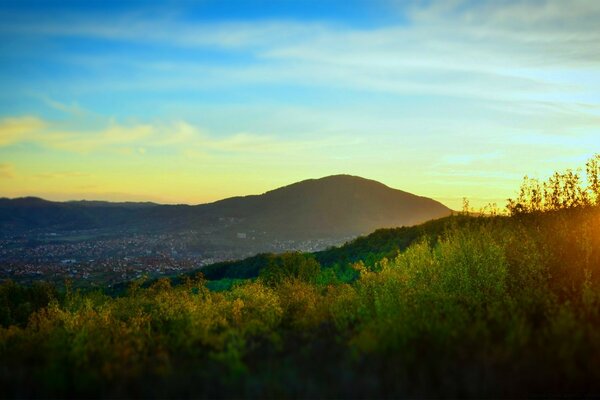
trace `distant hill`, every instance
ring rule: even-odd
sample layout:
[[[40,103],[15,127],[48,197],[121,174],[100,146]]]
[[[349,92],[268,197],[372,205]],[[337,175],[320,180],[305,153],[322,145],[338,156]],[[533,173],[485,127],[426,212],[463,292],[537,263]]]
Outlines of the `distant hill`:
[[[135,208],[140,208],[151,207],[159,205],[159,204],[151,202],[114,202],[104,201],[82,200],[72,201],[65,202],[68,204],[81,206],[94,207],[112,207]]]
[[[434,200],[391,188],[376,181],[348,175],[336,175],[318,179],[306,180],[273,190],[260,195],[231,198],[216,202],[205,206],[211,213],[239,218],[243,220],[239,227],[245,227],[272,232],[281,237],[305,238],[334,235],[338,236],[342,235],[353,236],[368,233],[380,228],[414,225],[429,220],[449,215],[451,211],[444,205]]]
[[[13,199],[0,198],[0,230],[5,235],[25,233],[34,230],[41,230],[61,232],[79,230],[132,226],[138,223],[138,219],[143,217],[143,210],[151,207],[145,203],[118,203],[89,201],[54,202],[34,197],[26,197]]]
[[[188,205],[160,205],[152,203],[115,203],[95,201],[52,202],[37,198],[0,199],[0,229],[6,232],[26,232],[32,230],[68,231],[73,230],[106,229],[149,231],[192,229],[201,229],[214,235],[229,238],[239,233],[243,236],[256,234],[284,240],[302,240],[314,238],[346,238],[368,233],[380,228],[414,225],[425,221],[451,215],[450,209],[434,200],[391,188],[379,182],[349,175],[336,175],[318,179],[305,180],[258,195],[230,198],[212,203],[192,206]]]

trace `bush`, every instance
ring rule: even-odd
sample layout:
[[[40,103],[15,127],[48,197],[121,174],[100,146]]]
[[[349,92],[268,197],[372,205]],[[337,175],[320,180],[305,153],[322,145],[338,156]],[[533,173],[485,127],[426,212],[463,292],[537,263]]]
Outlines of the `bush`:
[[[267,266],[261,270],[260,277],[267,285],[274,286],[288,279],[297,279],[304,282],[314,283],[320,272],[320,265],[312,255],[294,252],[277,255],[273,255],[269,257]]]

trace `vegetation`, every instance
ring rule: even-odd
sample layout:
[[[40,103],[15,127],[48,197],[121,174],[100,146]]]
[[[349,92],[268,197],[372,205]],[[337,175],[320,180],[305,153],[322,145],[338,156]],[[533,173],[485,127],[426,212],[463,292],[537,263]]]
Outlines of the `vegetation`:
[[[550,211],[595,205],[600,205],[600,154],[597,154],[586,163],[586,175],[584,180],[578,171],[568,170],[562,173],[556,172],[546,181],[541,183],[536,179],[531,179],[525,175],[517,200],[509,199],[507,208],[511,215]],[[583,181],[587,181],[587,186],[582,185]]]
[[[334,248],[321,266],[318,255],[289,254],[278,256],[260,256],[266,259],[252,279],[221,281],[220,291],[208,290],[211,284],[201,275],[183,280],[179,286],[164,278],[145,287],[138,281],[119,297],[69,290],[61,295],[44,284],[25,289],[9,282],[0,285],[0,390],[3,397],[409,397],[469,397],[600,396],[600,233],[600,207],[588,203],[566,202],[555,208],[533,206],[532,197],[520,197],[510,205],[514,216],[472,217],[460,215],[413,229],[378,231],[374,237],[360,240],[336,261]],[[362,245],[369,254],[388,254],[369,263],[353,257]],[[560,185],[559,199],[567,198],[572,186]],[[406,242],[406,247],[391,245]]]
[[[322,267],[333,269],[338,277],[344,277],[345,282],[352,281],[357,275],[355,269],[349,268],[351,264],[361,261],[368,267],[372,267],[383,258],[393,258],[410,245],[424,237],[433,241],[451,226],[455,227],[467,224],[471,219],[461,215],[450,218],[442,218],[430,221],[417,226],[403,227],[388,229],[380,229],[367,236],[357,238],[339,247],[333,247],[326,250],[313,253],[314,258]],[[203,268],[202,271],[206,279],[213,281],[223,280],[227,282],[234,280],[258,278],[263,268],[271,263],[281,263],[278,259],[287,255],[260,254],[241,260],[216,263]]]

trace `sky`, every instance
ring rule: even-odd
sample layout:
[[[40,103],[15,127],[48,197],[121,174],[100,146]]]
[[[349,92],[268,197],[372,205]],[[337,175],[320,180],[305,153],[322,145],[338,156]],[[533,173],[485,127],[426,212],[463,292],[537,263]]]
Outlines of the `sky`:
[[[466,196],[475,208],[494,202],[503,207],[508,197],[514,196],[524,175],[543,179],[556,170],[581,167],[590,156],[600,151],[600,0],[542,0],[468,1],[462,0],[226,1],[5,1],[0,1],[0,197],[34,196],[55,200],[92,199],[198,204],[236,195],[256,194],[297,181],[344,173],[377,180],[395,188],[436,199],[457,210]]]

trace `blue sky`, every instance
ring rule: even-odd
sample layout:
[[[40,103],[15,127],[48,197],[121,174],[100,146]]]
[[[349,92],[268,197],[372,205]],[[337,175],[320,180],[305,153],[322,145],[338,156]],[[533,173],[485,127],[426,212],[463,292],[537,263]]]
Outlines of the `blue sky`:
[[[257,193],[299,180],[339,173],[349,173],[375,179],[394,187],[436,198],[455,208],[466,195],[476,206],[512,197],[524,173],[542,178],[556,169],[580,166],[600,145],[600,2],[589,0],[460,1],[388,1],[242,1],[100,2],[4,1],[0,10],[0,196],[38,195],[54,199],[90,198],[129,199],[198,203],[233,195]]]

